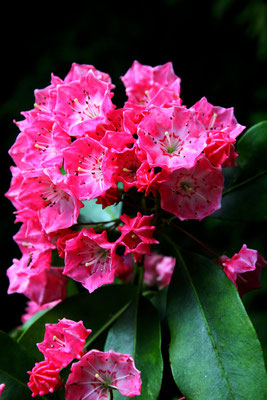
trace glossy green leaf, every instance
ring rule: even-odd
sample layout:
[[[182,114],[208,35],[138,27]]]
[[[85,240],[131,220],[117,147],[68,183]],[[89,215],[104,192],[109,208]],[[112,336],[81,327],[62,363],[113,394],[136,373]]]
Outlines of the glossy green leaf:
[[[237,142],[236,148],[239,155],[237,159],[238,165],[240,169],[240,176],[239,180],[243,175],[247,179],[251,177],[258,176],[256,175],[263,171],[266,171],[267,167],[266,159],[267,149],[267,121],[263,121],[253,126],[244,133],[241,138]]]
[[[108,222],[112,220],[117,219],[121,215],[122,207],[122,203],[120,203],[116,205],[112,205],[107,207],[103,209],[101,204],[96,204],[96,199],[91,199],[93,200],[87,200],[83,201],[84,206],[80,211],[79,220],[78,218],[78,223],[103,222]]]
[[[119,317],[131,302],[135,292],[134,286],[128,285],[109,285],[98,289],[94,293],[84,292],[70,297],[60,303],[52,309],[43,314],[28,327],[28,329],[24,330],[18,341],[38,360],[42,359],[42,355],[38,350],[36,343],[43,341],[46,323],[57,323],[59,319],[65,318],[77,321],[82,320],[86,329],[92,329],[92,333],[88,336],[87,347],[106,329]]]
[[[247,130],[237,143],[237,151],[239,155],[237,159],[238,168],[228,170],[226,176],[227,178],[226,183],[230,181],[233,183],[223,193],[221,208],[212,215],[216,218],[222,218],[234,220],[251,221],[261,221],[267,219],[267,164],[266,160],[267,146],[267,122],[264,121]],[[232,181],[230,176],[232,171]]]
[[[116,322],[109,331],[105,346],[105,351],[112,350],[123,353],[131,354],[134,359],[136,367],[141,371],[142,386],[141,394],[137,399],[154,400],[158,398],[158,394],[161,386],[163,366],[161,351],[161,335],[159,318],[156,310],[152,304],[145,298],[141,298],[137,310],[135,301],[131,305]],[[126,399],[114,390],[114,400]]]
[[[233,186],[222,198],[221,209],[212,214],[212,217],[217,218],[246,221],[248,222],[253,221],[263,221],[267,219],[267,175],[262,175],[254,179],[250,180],[243,184]]]
[[[186,398],[193,400],[205,400],[209,399],[226,400],[267,399],[267,379],[261,347],[252,324],[246,312],[235,287],[218,266],[205,257],[194,254],[188,254],[183,258],[177,250],[177,263],[168,294],[167,317],[171,336],[170,351],[169,349],[172,372],[175,382]]]
[[[29,378],[27,371],[31,370],[34,367],[35,361],[22,347],[6,334],[0,330],[0,383],[5,383],[6,386],[1,396],[1,399],[9,399],[29,400],[31,397],[31,392],[27,385]]]

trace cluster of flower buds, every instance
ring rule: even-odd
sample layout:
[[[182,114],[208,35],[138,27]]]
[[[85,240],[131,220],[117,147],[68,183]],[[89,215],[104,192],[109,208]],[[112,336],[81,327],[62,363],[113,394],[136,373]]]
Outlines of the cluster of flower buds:
[[[65,399],[70,400],[95,399],[109,399],[110,390],[117,390],[123,395],[130,397],[134,397],[140,394],[141,388],[141,383],[140,372],[135,367],[133,359],[130,354],[123,354],[117,353],[112,350],[105,352],[93,349],[86,353],[85,346],[86,337],[91,333],[91,329],[86,329],[81,321],[77,322],[64,318],[56,324],[46,324],[46,329],[43,342],[37,344],[39,350],[44,356],[44,360],[35,364],[32,370],[28,372],[30,376],[28,384],[33,396],[51,393],[63,386],[63,382],[60,376],[60,370],[70,364],[75,359],[79,360],[71,365],[71,372],[68,377],[65,387]]]
[[[171,62],[155,67],[143,65],[136,61],[121,79],[125,87],[127,99],[122,107],[118,108],[112,101],[114,87],[108,74],[97,70],[94,66],[73,63],[66,77],[62,79],[52,74],[50,86],[35,90],[35,108],[22,113],[24,119],[16,123],[20,131],[9,152],[16,166],[11,167],[12,176],[10,188],[6,194],[16,209],[16,221],[22,224],[14,238],[22,253],[21,259],[14,259],[7,272],[10,281],[8,293],[23,293],[31,301],[41,307],[65,299],[67,278],[80,282],[90,293],[104,284],[112,283],[116,276],[126,281],[133,271],[127,260],[129,254],[135,263],[151,255],[151,246],[159,243],[153,236],[156,227],[157,209],[175,216],[181,220],[201,220],[220,208],[224,183],[222,168],[235,165],[237,155],[235,148],[236,137],[246,128],[236,121],[232,108],[224,108],[210,104],[204,96],[191,107],[183,106],[180,94],[180,79],[174,72]],[[80,225],[78,219],[84,203],[94,199],[103,208],[123,202],[132,205],[113,225],[118,235],[115,240],[110,240],[108,229],[97,230]],[[147,261],[146,283],[162,288],[169,282],[175,260],[159,259],[154,262]],[[55,250],[64,260],[64,266],[53,266],[52,254]],[[139,197],[146,202],[150,201],[154,204],[150,209],[139,207]]]

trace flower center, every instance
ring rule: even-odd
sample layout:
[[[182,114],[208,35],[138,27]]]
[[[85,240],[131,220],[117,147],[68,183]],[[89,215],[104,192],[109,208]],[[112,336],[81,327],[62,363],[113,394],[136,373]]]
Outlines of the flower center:
[[[84,104],[80,103],[78,99],[76,98],[70,101],[69,104],[71,107],[72,111],[76,113],[80,116],[81,120],[82,121],[86,119],[93,119],[99,116],[100,114],[100,106],[97,105],[90,100],[90,97],[88,93],[84,91],[85,96],[86,95],[85,99]]]
[[[180,155],[180,153],[182,149],[182,145],[183,143],[181,139],[177,134],[177,136],[173,133],[174,132],[170,133],[167,131],[166,131],[163,139],[159,141],[161,149],[162,149],[163,153],[171,156],[176,155]]]

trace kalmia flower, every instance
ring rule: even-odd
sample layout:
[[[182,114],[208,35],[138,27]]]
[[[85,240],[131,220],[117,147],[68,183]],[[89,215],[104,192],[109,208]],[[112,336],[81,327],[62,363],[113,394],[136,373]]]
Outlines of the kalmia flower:
[[[65,257],[65,253],[66,241],[77,236],[78,234],[77,232],[69,228],[65,228],[67,229],[60,230],[50,235],[52,240],[55,244],[58,252],[59,257],[63,258]]]
[[[84,353],[84,347],[86,338],[91,332],[91,330],[85,328],[82,321],[77,322],[64,318],[56,324],[46,324],[46,328],[43,342],[37,344],[39,351],[44,355],[46,360],[53,363],[54,366],[60,368],[65,367],[75,358],[80,359]]]
[[[238,155],[235,151],[235,144],[237,136],[245,129],[245,126],[238,124],[234,115],[233,108],[228,108],[228,109],[210,104],[204,96],[203,98],[190,108],[195,113],[197,118],[205,127],[208,136],[204,152],[214,166],[228,167],[237,165],[235,161]]]
[[[167,103],[175,102],[180,104],[180,83],[181,79],[174,74],[172,63],[168,63],[159,66],[153,67],[141,64],[135,60],[130,68],[125,75],[121,77],[126,89],[126,93],[128,97],[128,101],[126,103],[126,107],[132,107],[135,105],[146,106],[155,105],[160,106]]]
[[[55,245],[51,241],[49,237],[44,230],[41,225],[37,215],[36,215],[31,218],[26,219],[15,236],[13,238],[18,245],[22,253],[30,253],[36,250],[39,251],[43,251],[51,249],[55,249]]]
[[[189,168],[193,167],[198,157],[204,149],[207,137],[206,131],[203,125],[197,120],[192,111],[188,110],[183,107],[173,107],[169,108],[153,108],[150,112],[141,122],[138,129],[138,143],[141,149],[146,152],[147,162],[154,167],[161,167],[171,171],[180,168]]]
[[[130,354],[125,354],[117,353],[112,350],[107,352],[103,352],[96,350],[91,350],[82,357],[80,361],[72,365],[70,374],[65,387],[66,389],[65,400],[100,400],[109,399],[109,394],[110,390],[118,390],[123,396],[132,397],[140,395],[141,389],[141,384],[140,371],[136,369],[133,359]]]
[[[22,182],[19,191],[18,200],[21,204],[21,208],[26,207],[32,211],[37,211],[39,220],[46,233],[50,233],[59,229],[67,228],[76,223],[80,210],[83,205],[81,201],[73,196],[69,191],[67,186],[63,183],[60,185],[55,185],[48,176],[44,174],[36,177],[25,178]]]
[[[115,186],[113,177],[115,173],[115,167],[112,169],[111,157],[111,153],[106,151],[107,149],[98,142],[88,137],[75,140],[70,146],[63,151],[64,157],[64,166],[68,174],[67,177],[66,183],[78,199],[83,200],[89,200],[102,195],[109,189]]]
[[[247,248],[246,244],[243,245],[239,252],[235,254],[230,258],[224,255],[219,259],[224,271],[228,278],[234,283],[238,290],[240,296],[250,291],[255,289],[260,288],[260,281],[261,271],[264,266],[267,265],[267,261],[259,254],[257,250]]]
[[[100,196],[97,197],[96,205],[97,204],[101,204],[103,209],[111,205],[118,203],[120,200],[120,193],[117,187],[113,188],[114,187],[110,188],[106,191]]]
[[[173,171],[166,182],[163,182],[159,189],[161,200],[161,208],[177,216],[180,220],[191,219],[201,220],[220,208],[224,179],[220,168],[213,167],[206,157],[202,157],[196,162],[195,166],[189,169],[182,168]]]
[[[23,324],[31,318],[36,314],[41,311],[45,310],[50,309],[57,305],[61,300],[57,300],[49,303],[46,303],[40,306],[39,304],[33,301],[28,301],[26,305],[25,312],[21,317],[21,321]]]
[[[158,191],[161,183],[166,182],[168,173],[164,170],[161,169],[159,172],[155,172],[155,168],[151,168],[147,162],[143,162],[139,169],[138,169],[136,173],[137,181],[136,185],[138,189],[138,192],[144,192],[145,197],[147,197],[151,192],[155,198],[156,196]]]
[[[56,389],[60,387],[62,384],[59,374],[60,368],[55,367],[53,363],[47,360],[45,360],[34,364],[36,365],[34,367],[31,371],[27,371],[30,376],[30,379],[28,383],[28,386],[32,392],[32,398],[38,395],[42,396],[49,393],[53,393]]]
[[[6,386],[4,383],[2,384],[0,384],[0,397],[3,391]]]
[[[98,126],[102,124],[108,123],[107,114],[114,109],[111,99],[113,95],[110,84],[103,81],[97,78],[92,70],[89,70],[86,74],[81,75],[79,79],[70,81],[57,86],[56,102],[54,110],[54,114],[63,130],[65,130],[70,136],[81,137],[94,133]]]
[[[7,269],[7,274],[9,282],[8,294],[15,293],[21,293],[39,305],[41,305],[55,301],[64,299],[66,295],[66,287],[67,279],[62,274],[63,268],[59,267],[51,267],[51,251],[47,250],[42,252],[36,251],[32,253],[25,253],[20,260],[16,259],[13,259],[13,265]]]
[[[149,255],[145,255],[144,260],[144,284],[148,286],[156,286],[162,289],[169,284],[173,273],[176,262],[176,260],[174,257],[166,256],[153,252]]]
[[[106,230],[99,234],[95,233],[93,228],[88,229],[84,228],[78,233],[77,237],[75,237],[66,241],[65,252],[65,267],[63,273],[67,276],[79,282],[81,282],[84,287],[88,289],[90,293],[99,287],[105,284],[112,283],[114,280],[116,272],[116,265],[119,261],[119,257],[116,253],[116,244],[108,242]]]
[[[138,156],[135,148],[130,149],[126,149],[122,152],[120,152],[114,155],[114,165],[116,165],[116,182],[122,182],[124,186],[124,191],[128,191],[132,187],[137,186],[137,170],[141,167],[142,163]]]
[[[147,215],[142,216],[142,215],[139,211],[136,217],[131,218],[125,214],[121,215],[120,218],[124,225],[117,228],[121,233],[121,235],[116,242],[119,245],[125,245],[125,255],[129,254],[133,254],[134,259],[136,262],[141,260],[143,254],[150,254],[150,244],[158,244],[158,241],[152,237],[155,227],[151,225],[154,215],[146,216]]]
[[[87,75],[89,71],[94,74],[95,77],[101,81],[110,84],[111,89],[112,88],[116,87],[112,84],[109,74],[106,73],[98,70],[92,65],[84,64],[72,63],[70,70],[64,79],[64,82],[71,82],[77,80],[78,80],[83,76]]]

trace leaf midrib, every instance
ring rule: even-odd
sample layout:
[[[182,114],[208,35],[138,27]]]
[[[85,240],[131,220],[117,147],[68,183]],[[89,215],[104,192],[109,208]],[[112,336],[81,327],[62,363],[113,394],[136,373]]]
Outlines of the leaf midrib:
[[[191,286],[198,305],[205,324],[208,334],[218,362],[219,367],[222,373],[222,375],[225,381],[232,399],[234,400],[234,396],[231,387],[230,383],[228,380],[224,366],[220,358],[219,351],[218,351],[214,337],[210,328],[202,305],[199,297],[196,290],[193,282],[189,273],[188,269],[180,252],[177,248],[173,243],[177,257],[180,261],[186,273],[188,279]]]

